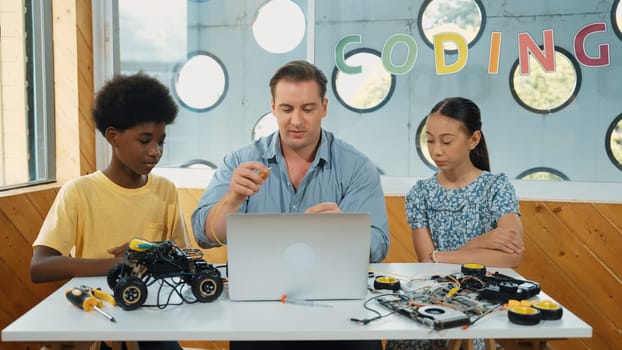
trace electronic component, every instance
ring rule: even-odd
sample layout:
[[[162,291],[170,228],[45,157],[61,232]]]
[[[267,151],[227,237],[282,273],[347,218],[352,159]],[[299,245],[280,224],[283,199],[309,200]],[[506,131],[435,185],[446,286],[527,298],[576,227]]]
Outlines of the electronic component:
[[[469,316],[463,312],[441,305],[425,305],[419,304],[417,300],[410,298],[410,296],[403,294],[393,294],[377,298],[377,301],[382,305],[393,311],[397,312],[418,322],[437,330],[462,326],[471,324],[471,320]]]
[[[501,303],[506,303],[509,299],[521,300],[525,300],[537,295],[541,291],[540,286],[537,282],[517,279],[496,272],[494,273],[479,277],[486,285],[478,291],[481,298],[491,301]]]
[[[438,329],[444,329],[462,326],[470,324],[470,318],[464,313],[444,306],[436,305],[428,305],[416,309],[417,314],[432,321],[433,328]],[[424,319],[423,323],[425,323]]]
[[[496,272],[492,273],[486,271],[486,266],[479,264],[463,264],[460,272],[443,275],[437,275],[431,276],[424,286],[406,291],[397,291],[393,294],[377,298],[378,302],[389,309],[436,329],[444,329],[472,324],[511,299],[526,300],[540,293],[540,287],[537,282],[516,279]],[[523,322],[527,324],[540,320],[542,312],[547,313],[547,317],[561,317],[561,308],[543,303],[539,309],[529,306],[529,310],[516,309],[511,317],[513,322]]]

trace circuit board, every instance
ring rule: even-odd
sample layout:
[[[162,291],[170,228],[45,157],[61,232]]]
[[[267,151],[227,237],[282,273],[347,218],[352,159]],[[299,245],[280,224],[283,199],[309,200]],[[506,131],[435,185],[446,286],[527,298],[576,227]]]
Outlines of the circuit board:
[[[467,276],[453,275],[446,277],[436,276],[421,287],[399,291],[395,293],[378,297],[376,301],[385,307],[434,329],[443,329],[470,325],[482,317],[498,308],[501,304],[496,301],[482,299],[479,292],[486,286],[480,283],[476,284]]]

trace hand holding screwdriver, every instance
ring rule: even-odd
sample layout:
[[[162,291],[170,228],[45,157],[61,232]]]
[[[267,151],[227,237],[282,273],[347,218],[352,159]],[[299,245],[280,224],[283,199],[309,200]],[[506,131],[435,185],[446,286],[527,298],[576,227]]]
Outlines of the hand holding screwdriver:
[[[83,286],[80,287],[73,287],[68,289],[65,293],[66,297],[72,304],[81,309],[85,311],[95,311],[100,314],[104,316],[112,322],[116,322],[113,316],[107,313],[101,309],[103,302],[92,294],[90,288]]]

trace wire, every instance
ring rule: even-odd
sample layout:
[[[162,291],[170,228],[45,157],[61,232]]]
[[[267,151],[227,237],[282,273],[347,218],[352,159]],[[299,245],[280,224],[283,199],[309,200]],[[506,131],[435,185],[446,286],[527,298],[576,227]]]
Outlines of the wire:
[[[451,280],[457,285],[448,291],[446,296],[449,297],[453,296],[454,295],[460,290],[461,286],[460,281],[453,276],[451,275],[447,275],[446,277]]]
[[[375,273],[380,274],[397,277],[399,279],[405,280],[408,281],[413,281],[417,280],[414,276],[426,274],[429,274],[425,272],[419,272],[415,274],[411,275],[407,275],[393,272],[384,271],[379,269],[373,268],[369,268],[370,271],[374,271]],[[427,280],[427,278],[421,278],[418,280]],[[370,276],[368,277],[372,277],[374,276]]]
[[[367,310],[372,312],[376,314],[376,316],[370,318],[362,319],[351,317],[350,320],[365,325],[371,322],[391,315],[395,313],[396,313],[396,311],[392,311],[388,313],[383,315],[378,311],[369,307],[368,304],[372,301],[382,297],[387,296],[396,295],[393,293],[385,293],[387,294],[383,294],[372,297],[368,299],[364,302],[363,307]]]
[[[153,280],[145,285],[150,286],[159,281],[159,285],[157,289],[157,293],[156,304],[145,304],[141,306],[146,307],[156,307],[159,309],[164,309],[169,306],[173,305],[181,305],[185,303],[191,304],[196,303],[199,301],[196,297],[191,299],[183,295],[183,290],[189,285],[181,278],[178,279],[170,277],[168,278],[164,278]],[[168,294],[165,298],[161,298],[161,296],[165,286],[169,286],[171,288]],[[174,303],[170,301],[175,294],[181,299],[181,301]],[[162,301],[161,299],[166,300]]]
[[[493,307],[490,308],[480,315],[476,317],[470,321],[469,325],[472,325],[479,320],[484,317],[488,315],[499,308],[503,304],[498,304]]]

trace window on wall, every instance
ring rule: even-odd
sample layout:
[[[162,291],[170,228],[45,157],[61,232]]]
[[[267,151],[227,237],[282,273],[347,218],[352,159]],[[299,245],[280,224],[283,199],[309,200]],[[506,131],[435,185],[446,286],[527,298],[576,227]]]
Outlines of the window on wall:
[[[426,0],[421,7],[419,22],[418,20],[419,29],[425,42],[428,46],[433,47],[434,40],[434,36],[441,33],[456,33],[466,40],[468,46],[474,45],[481,35],[483,31],[485,18],[485,12],[484,7],[479,0]],[[448,42],[445,47],[446,50],[457,50],[455,44]]]
[[[251,137],[253,141],[261,137],[266,136],[278,130],[278,126],[276,118],[271,112],[269,112],[258,119],[253,129]]]
[[[159,168],[197,168],[207,164],[217,165],[226,153],[277,129],[275,119],[269,112],[265,117],[261,113],[270,107],[269,78],[278,65],[292,59],[306,59],[304,41],[307,29],[306,24],[305,1],[275,0],[252,0],[246,3],[222,1],[118,0],[118,9],[112,11],[118,16],[119,73],[130,74],[141,71],[158,79],[169,87],[180,107],[177,118],[167,129],[167,140]]]
[[[529,169],[519,174],[516,178],[522,180],[534,180],[557,181],[566,181],[570,179],[567,176],[558,170],[547,167],[538,167]]]
[[[619,0],[615,0],[611,11],[611,21],[613,25],[614,30],[620,39],[622,39],[622,2]]]
[[[53,181],[55,177],[54,152],[55,154],[52,82],[51,41],[51,2],[30,0],[25,2],[6,0],[0,0],[0,20],[2,27],[0,34],[0,190]]]
[[[389,73],[384,67],[380,52],[366,48],[359,48],[348,53],[344,56],[346,65],[353,67],[360,67],[360,72],[355,74],[348,74],[341,72],[336,66],[333,71],[332,78],[333,91],[334,91],[338,101],[350,110],[360,113],[372,112],[380,108],[391,98],[395,85],[395,76]]]
[[[514,63],[510,79],[510,87],[512,94],[518,103],[525,108],[533,112],[544,114],[556,112],[562,109],[571,103],[578,93],[581,81],[581,73],[579,65],[569,52],[561,48],[557,47],[555,50],[555,69],[552,71],[546,71],[538,61],[531,54],[529,58],[529,74],[522,75],[520,72],[520,65],[518,60]]]
[[[252,29],[253,35],[258,45],[269,52],[278,54],[289,52],[301,43],[305,33],[305,17],[301,8],[294,2],[287,0],[273,0],[267,2],[261,6],[257,12],[252,25]]]
[[[610,159],[614,166],[621,170],[622,170],[622,114],[619,114],[610,125],[607,131],[605,141],[605,145],[609,159]]]
[[[188,60],[179,65],[175,70],[175,76],[172,84],[174,93],[181,105],[193,111],[200,112],[205,112],[217,106],[225,97],[228,82],[226,69],[220,60],[213,55],[207,52],[197,52],[195,53],[190,53]]]
[[[275,70],[289,60],[305,59],[315,63],[330,79],[328,88],[329,112],[321,125],[363,152],[389,177],[426,177],[438,171],[428,153],[422,120],[433,103],[449,96],[465,96],[480,106],[493,169],[515,179],[533,167],[553,175],[542,176],[538,170],[530,178],[592,182],[620,182],[619,118],[619,87],[614,81],[620,66],[616,48],[620,41],[620,0],[614,0],[593,6],[577,2],[562,14],[549,15],[551,6],[539,3],[529,7],[486,0],[424,0],[415,5],[408,1],[352,3],[337,1],[284,0],[210,1],[119,0],[120,72],[146,71],[170,87],[181,107],[176,122],[169,127],[164,155],[158,168],[218,166],[227,153],[278,129],[269,109],[270,94],[268,82]],[[587,67],[586,60],[597,58],[603,45],[608,45],[611,58],[609,65]],[[595,30],[578,35],[578,31],[611,16],[606,31]],[[441,35],[443,57],[434,46],[435,35]],[[528,61],[529,73],[520,73],[519,58]],[[516,40],[520,34],[529,34],[529,47]],[[544,64],[554,60],[555,69],[543,69]],[[361,68],[355,75],[342,66]],[[551,0],[555,6],[563,6],[565,0]],[[548,42],[545,29],[555,33]],[[554,168],[564,170],[561,177]],[[534,51],[539,47],[545,57]],[[531,54],[524,57],[526,46]]]
[[[426,125],[427,117],[422,120],[417,129],[416,136],[417,152],[421,160],[431,169],[436,171],[438,168],[434,164],[434,162],[430,154],[428,149],[427,142]]]

